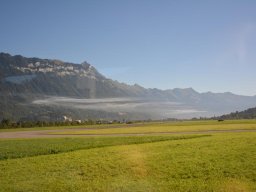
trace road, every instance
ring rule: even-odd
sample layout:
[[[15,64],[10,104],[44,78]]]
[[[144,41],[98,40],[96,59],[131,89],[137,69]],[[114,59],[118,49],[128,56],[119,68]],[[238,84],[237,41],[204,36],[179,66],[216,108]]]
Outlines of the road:
[[[89,130],[85,128],[81,128],[77,129],[72,128],[72,129],[45,130],[29,131],[6,132],[0,132],[0,139],[7,138],[47,138],[68,137],[81,137],[102,136],[133,136],[154,135],[172,135],[183,134],[187,135],[192,134],[201,134],[222,133],[229,133],[250,132],[256,132],[256,130],[248,129],[249,130],[244,129],[228,130],[215,130],[195,131],[174,132],[155,132],[135,133],[123,133],[103,134],[82,134],[76,135],[78,134],[72,134],[73,131],[80,130]],[[72,133],[63,135],[64,134],[58,134],[58,132],[63,132],[64,130],[67,134],[69,131]]]

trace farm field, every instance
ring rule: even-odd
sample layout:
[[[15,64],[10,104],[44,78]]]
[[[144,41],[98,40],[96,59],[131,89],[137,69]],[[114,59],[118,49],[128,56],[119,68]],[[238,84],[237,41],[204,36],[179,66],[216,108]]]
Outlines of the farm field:
[[[171,127],[172,130],[175,131],[179,130],[180,127],[185,126],[187,130],[192,130],[190,126],[195,126],[195,128],[199,126],[204,126],[205,129],[209,129],[204,125],[208,125],[213,126],[211,125],[219,126],[228,125],[232,127],[232,125],[236,125],[234,127],[239,125],[239,128],[246,126],[253,129],[255,128],[256,130],[256,120],[252,119],[253,120],[226,120],[222,122],[219,122],[215,120],[190,121],[184,121],[162,122],[144,122],[129,124],[106,124],[84,125],[56,126],[48,127],[43,127],[21,128],[12,128],[0,129],[0,133],[3,132],[12,132],[23,131],[27,131],[58,130],[70,130],[68,129],[77,130],[86,129],[92,130],[105,129],[109,129],[113,128],[114,129],[119,128],[123,129],[124,128],[138,128],[143,127],[147,129],[154,128],[162,128]],[[226,129],[228,129],[227,126]]]
[[[39,127],[23,128],[12,128],[0,129],[0,133],[3,132],[8,132],[25,131],[29,131],[46,130],[54,130],[71,129],[78,129],[83,128],[85,127],[90,129],[99,128],[106,128],[119,126],[119,127],[123,125],[115,124],[98,124],[96,125],[73,125],[59,126],[43,127]]]
[[[109,124],[91,125],[87,125],[52,127],[46,127],[24,128],[0,129],[0,138],[35,138],[42,137],[46,138],[51,137],[60,137],[73,136],[71,137],[80,136],[115,136],[142,135],[146,135],[181,134],[205,134],[217,132],[233,132],[256,131],[256,120],[230,120],[222,122],[215,121],[211,120],[212,121],[189,121],[167,122],[153,122],[147,123],[121,124]]]
[[[217,191],[229,192],[240,191],[256,191],[256,132],[230,132],[225,133],[195,134],[185,135],[181,133],[177,135],[124,136],[86,137],[71,137],[67,134],[65,138],[0,139],[0,191]],[[247,122],[238,121],[230,123],[222,122],[222,129],[249,129],[247,125],[253,126],[253,121]],[[213,128],[218,123],[198,122],[199,129],[196,124],[188,123],[186,128],[190,131],[201,129],[208,130]],[[154,128],[161,132],[166,124]],[[178,129],[176,124],[172,131]],[[96,130],[104,132],[109,129]],[[148,124],[149,129],[155,126]],[[186,127],[183,122],[182,129]],[[129,130],[134,128],[124,128]],[[144,128],[143,126],[135,129]]]
[[[246,120],[242,121],[226,121],[222,122],[212,121],[199,121],[197,122],[191,121],[164,123],[152,123],[136,125],[126,127],[123,124],[122,127],[108,128],[96,129],[98,128],[90,129],[85,129],[62,131],[54,132],[49,133],[51,134],[62,135],[84,135],[82,134],[89,135],[95,135],[99,134],[101,135],[124,134],[134,134],[166,133],[171,132],[169,133],[176,132],[174,133],[180,132],[180,133],[184,132],[203,131],[210,131],[233,130],[256,130],[256,120]]]

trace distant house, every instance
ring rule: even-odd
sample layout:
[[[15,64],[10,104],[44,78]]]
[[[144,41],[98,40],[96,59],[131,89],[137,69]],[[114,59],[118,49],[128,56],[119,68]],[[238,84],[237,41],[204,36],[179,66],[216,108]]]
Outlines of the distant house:
[[[81,124],[83,122],[80,120],[75,120],[75,122]]]
[[[71,117],[63,116],[63,120],[66,122],[72,122],[72,118]]]

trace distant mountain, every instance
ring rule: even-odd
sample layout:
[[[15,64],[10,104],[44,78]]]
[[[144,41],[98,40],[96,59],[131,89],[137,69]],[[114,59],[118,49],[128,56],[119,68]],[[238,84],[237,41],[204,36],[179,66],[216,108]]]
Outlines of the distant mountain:
[[[256,119],[256,107],[252,108],[250,108],[243,111],[238,112],[238,111],[230,113],[230,114],[223,115],[218,117],[215,117],[215,119],[224,119],[222,120],[231,119]]]
[[[109,119],[125,119],[166,118],[190,118],[192,117],[220,115],[233,111],[242,110],[256,105],[256,97],[244,96],[237,95],[230,93],[199,93],[191,88],[182,89],[178,88],[166,90],[152,89],[147,89],[137,85],[129,85],[112,80],[99,73],[93,66],[86,62],[79,64],[65,62],[58,60],[34,58],[27,58],[19,55],[13,56],[6,53],[0,53],[0,106],[2,110],[0,112],[0,118],[11,118],[15,120],[23,119],[44,120],[56,120],[65,115],[78,119],[98,118]]]
[[[79,64],[68,63],[57,60],[53,60],[33,58],[27,58],[20,56],[11,56],[8,54],[0,53],[0,67],[1,75],[0,73],[1,82],[0,91],[4,93],[13,94],[17,93],[53,95],[58,96],[74,96],[90,98],[97,97],[101,97],[117,95],[123,95],[120,90],[109,93],[108,89],[115,86],[115,82],[107,79],[103,76],[92,66],[86,62]]]

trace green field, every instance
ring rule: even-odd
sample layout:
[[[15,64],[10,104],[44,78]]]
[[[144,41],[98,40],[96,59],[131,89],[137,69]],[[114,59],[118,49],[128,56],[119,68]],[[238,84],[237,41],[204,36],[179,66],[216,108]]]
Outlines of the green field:
[[[111,146],[124,145],[137,144],[157,142],[161,141],[186,139],[204,137],[211,135],[188,135],[186,136],[163,136],[133,137],[112,137],[100,138],[96,137],[88,138],[58,138],[36,139],[4,139],[0,140],[0,160],[8,159],[21,158],[35,156],[53,154],[61,153],[78,150],[85,149],[99,148],[104,147]]]
[[[153,136],[103,137],[95,137],[31,139],[0,139],[0,191],[115,191],[188,191],[192,192],[196,191],[237,192],[256,191],[256,132],[248,132],[246,133],[224,133],[201,135]],[[193,130],[216,127],[216,122],[197,122],[188,123],[174,124],[175,130],[179,125],[183,129]],[[255,122],[236,121],[223,123],[222,128],[248,129],[247,125],[252,126]],[[165,127],[170,127],[170,123],[159,124],[151,124],[135,128],[143,131],[145,127],[162,131]],[[129,130],[134,128],[124,128]],[[96,131],[106,131],[106,129]]]
[[[39,127],[23,128],[10,128],[0,129],[0,133],[3,132],[9,132],[24,131],[28,131],[45,130],[55,130],[70,129],[83,128],[85,127],[90,129],[101,128],[106,128],[112,126],[110,127],[117,126],[125,126],[125,124],[99,124],[95,125],[70,125],[60,126],[44,127]]]
[[[57,132],[53,132],[49,134],[64,134],[62,135],[69,134],[79,135],[86,134],[90,135],[97,134],[127,134],[144,133],[148,133],[171,132],[182,132],[197,131],[220,130],[237,130],[241,129],[252,130],[256,130],[256,120],[232,121],[228,121],[221,122],[215,121],[186,121],[182,122],[160,123],[154,123],[134,125],[130,127],[125,127],[125,125],[122,125],[122,127],[118,128],[100,129],[94,128],[87,130],[80,130]]]

